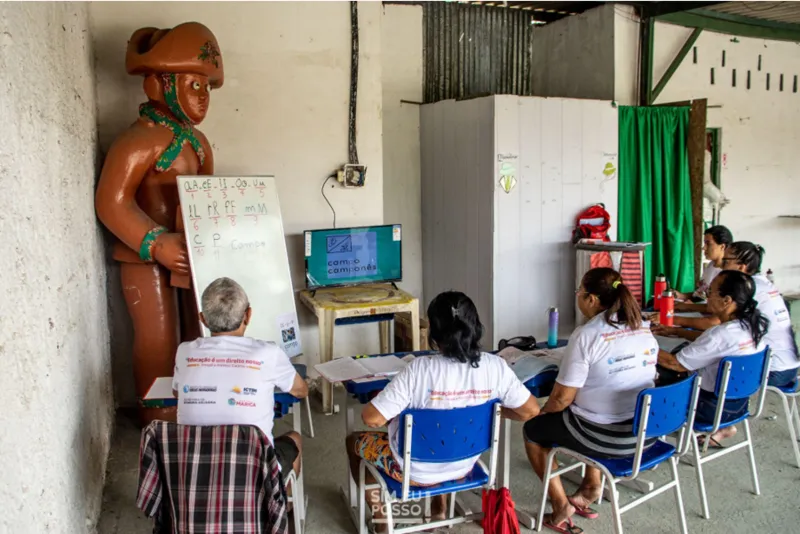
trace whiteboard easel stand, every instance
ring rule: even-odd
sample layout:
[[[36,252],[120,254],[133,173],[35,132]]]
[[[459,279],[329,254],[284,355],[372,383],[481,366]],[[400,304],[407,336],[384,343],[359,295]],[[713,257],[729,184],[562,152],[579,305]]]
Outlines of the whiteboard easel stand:
[[[369,284],[356,286],[301,291],[299,295],[301,302],[318,318],[319,335],[320,363],[333,360],[334,338],[334,326],[379,322],[380,353],[388,353],[390,349],[390,332],[389,323],[394,320],[395,313],[410,313],[412,328],[412,350],[417,351],[420,346],[419,319],[419,303],[416,297],[391,285],[385,284]],[[323,378],[321,382],[323,412],[328,416],[338,411],[338,406],[333,405],[333,385]]]

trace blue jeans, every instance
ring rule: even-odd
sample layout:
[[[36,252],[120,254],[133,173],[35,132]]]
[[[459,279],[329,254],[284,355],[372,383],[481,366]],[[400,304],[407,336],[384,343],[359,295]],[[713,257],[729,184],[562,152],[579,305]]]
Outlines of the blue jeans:
[[[701,389],[698,400],[695,421],[704,424],[713,424],[714,418],[718,403],[718,399],[714,393]],[[741,416],[747,411],[749,403],[749,397],[742,399],[726,399],[721,419],[721,423],[725,423],[735,419]]]
[[[771,371],[768,376],[768,385],[776,387],[784,387],[794,382],[798,374],[798,368],[781,371]]]

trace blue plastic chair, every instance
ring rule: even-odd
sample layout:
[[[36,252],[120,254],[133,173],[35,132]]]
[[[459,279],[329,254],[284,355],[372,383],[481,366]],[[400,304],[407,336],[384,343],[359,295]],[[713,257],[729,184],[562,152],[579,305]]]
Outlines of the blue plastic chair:
[[[611,500],[615,534],[623,534],[621,515],[642,503],[670,489],[674,489],[679,515],[681,534],[688,534],[678,474],[678,458],[687,452],[701,381],[699,376],[694,375],[670,385],[646,389],[638,394],[633,426],[633,430],[637,437],[636,452],[631,456],[611,459],[590,457],[562,447],[554,447],[548,455],[546,471],[543,478],[544,486],[536,527],[539,532],[542,528],[550,481],[554,477],[584,466],[594,467],[600,470],[611,489]],[[641,472],[653,469],[666,461],[670,463],[673,479],[621,507],[619,503],[619,493],[616,486],[620,481],[636,479]],[[573,458],[578,461],[553,472],[554,458],[560,454]],[[679,431],[676,446],[659,439],[645,450],[645,441],[650,438],[662,438]]]
[[[800,432],[800,415],[798,412],[797,397],[800,396],[800,379],[795,378],[795,381],[784,387],[767,386],[766,391],[776,394],[781,400],[794,453],[797,467],[800,468],[800,450],[797,439]]]
[[[725,357],[720,361],[714,393],[718,399],[713,424],[696,422],[691,433],[690,445],[694,452],[694,465],[696,472],[701,500],[703,516],[709,520],[710,515],[702,468],[703,464],[743,448],[748,449],[752,480],[755,494],[760,496],[760,491],[757,473],[752,439],[748,419],[759,417],[763,409],[769,369],[770,357],[769,346],[760,352],[750,355]],[[697,441],[697,436],[703,434],[710,436],[719,430],[730,427],[743,421],[745,432],[745,440],[709,454],[707,452],[710,439],[705,440],[701,451]],[[741,416],[726,422],[721,421],[726,400],[745,399],[759,393],[758,410],[753,416],[748,408]]]
[[[386,506],[386,517],[389,533],[401,534],[446,527],[482,519],[482,513],[474,513],[455,518],[455,496],[457,492],[481,488],[493,488],[496,480],[499,447],[500,425],[500,404],[496,399],[484,404],[471,407],[450,409],[412,409],[404,411],[399,417],[403,423],[399,430],[399,453],[403,455],[403,482],[398,482],[365,460],[360,462],[358,500],[359,534],[367,534],[365,490],[381,489],[381,500]],[[410,473],[412,462],[429,463],[453,462],[478,455],[491,449],[489,468],[479,459],[469,474],[459,480],[446,482],[431,486],[411,486]],[[400,503],[450,493],[449,519],[395,529],[392,514],[392,503]],[[366,480],[368,470],[378,483],[367,485]]]

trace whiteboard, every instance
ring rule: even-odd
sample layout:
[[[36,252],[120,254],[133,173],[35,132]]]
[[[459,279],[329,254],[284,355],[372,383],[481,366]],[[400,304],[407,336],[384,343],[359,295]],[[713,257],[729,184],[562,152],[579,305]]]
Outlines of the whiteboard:
[[[293,291],[275,178],[271,176],[252,177],[179,176],[178,181],[181,210],[186,236],[195,295],[199,310],[202,291],[218,277],[228,277],[239,283],[247,293],[252,309],[252,318],[246,332],[247,336],[277,343],[290,358],[302,353]],[[209,336],[208,330],[203,327],[204,336]]]

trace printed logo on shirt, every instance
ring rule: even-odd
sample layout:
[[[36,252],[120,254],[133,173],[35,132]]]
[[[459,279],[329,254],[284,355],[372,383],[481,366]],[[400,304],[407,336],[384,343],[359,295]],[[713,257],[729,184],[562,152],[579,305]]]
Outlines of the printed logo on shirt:
[[[642,366],[645,367],[649,366],[650,365],[655,365],[657,364],[657,360],[656,359],[652,359],[650,360],[645,360],[642,362]]]
[[[645,356],[652,355],[656,354],[657,350],[656,348],[652,348],[648,350],[645,350],[643,353]]]
[[[783,322],[789,320],[788,314],[788,310],[784,308],[780,309],[777,309],[773,312],[776,318],[778,323]]]
[[[430,389],[428,390],[430,401],[444,401],[472,399],[483,400],[487,400],[493,397],[491,389],[481,390],[477,390],[473,389],[469,390],[462,390],[440,391]]]
[[[257,360],[238,358],[221,358],[205,357],[201,358],[189,357],[187,360],[187,367],[212,367],[235,368],[247,368],[253,370],[260,371],[264,361],[262,360]]]
[[[216,404],[216,401],[214,400],[202,398],[183,398],[183,404],[196,405],[201,405]]]
[[[186,385],[182,388],[184,393],[207,392],[216,392],[218,387],[214,386],[192,386]]]
[[[235,386],[232,388],[232,392],[237,394],[246,395],[256,395],[257,393],[257,388],[252,388]]]
[[[627,354],[622,356],[612,357],[608,359],[608,365],[612,365],[626,361],[635,358],[635,354]]]
[[[249,401],[243,401],[237,400],[233,398],[229,398],[227,403],[231,406],[250,407],[254,407],[256,406],[255,402]]]

